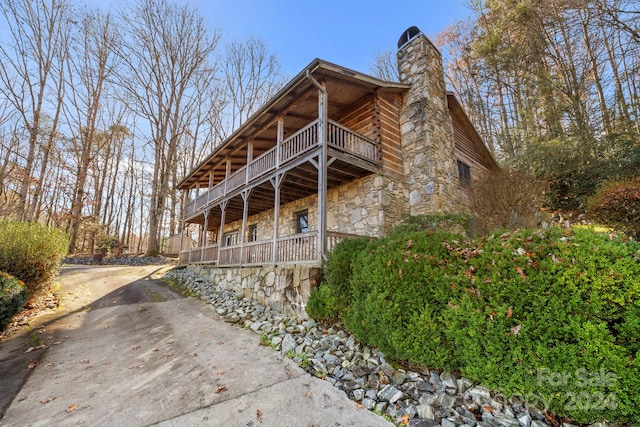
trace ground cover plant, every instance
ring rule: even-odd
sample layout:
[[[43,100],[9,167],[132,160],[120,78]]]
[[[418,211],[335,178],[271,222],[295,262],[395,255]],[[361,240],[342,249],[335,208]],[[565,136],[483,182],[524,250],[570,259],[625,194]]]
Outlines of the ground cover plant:
[[[326,274],[324,283],[312,293],[308,307],[309,314],[316,318],[339,318],[359,340],[379,348],[387,357],[451,371],[456,370],[506,396],[521,396],[528,402],[580,423],[602,420],[637,423],[640,419],[640,342],[637,332],[640,328],[640,244],[619,236],[582,229],[570,230],[552,228],[498,233],[472,240],[459,235],[438,231],[397,231],[384,238],[350,245],[350,251],[335,251],[326,268],[330,270],[337,257],[341,265],[339,281]]]
[[[16,314],[21,311],[27,300],[27,291],[23,282],[7,273],[0,271],[0,331],[2,331],[12,318]]]

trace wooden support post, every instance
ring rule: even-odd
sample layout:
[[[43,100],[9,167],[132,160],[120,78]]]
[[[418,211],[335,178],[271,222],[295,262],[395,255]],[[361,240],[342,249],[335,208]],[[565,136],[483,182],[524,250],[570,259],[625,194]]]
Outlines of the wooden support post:
[[[281,146],[283,141],[284,135],[284,118],[279,116],[277,123],[277,129],[276,152],[276,168],[280,168],[281,159],[280,161],[281,155]]]
[[[327,226],[327,184],[328,152],[327,145],[328,117],[327,92],[323,81],[318,91],[318,112],[320,123],[318,134],[319,144],[321,148],[318,158],[318,239],[317,246],[318,266],[322,265],[326,250]]]
[[[220,226],[219,228],[217,260],[217,265],[220,266],[220,255],[222,251],[224,235],[224,227],[225,223],[226,209],[228,201],[224,201],[220,203],[221,215]]]
[[[206,209],[204,212],[204,220],[202,237],[201,246],[205,247],[207,243],[208,223],[210,209]]]
[[[244,256],[244,246],[246,239],[245,237],[247,221],[248,211],[248,200],[250,196],[251,190],[244,190],[241,194],[243,201],[243,216],[241,230],[241,235],[240,260],[240,264],[242,267]]]
[[[273,238],[272,257],[272,261],[275,266],[277,259],[277,242],[279,226],[280,195],[280,189],[282,181],[283,181],[284,175],[277,175],[269,181],[273,186],[275,191],[274,204],[274,229]]]
[[[250,170],[249,164],[253,161],[253,151],[254,143],[253,139],[248,141],[247,150],[247,161],[246,163],[247,165],[245,169],[245,178],[246,176],[245,184],[246,186],[249,182]]]
[[[227,188],[228,180],[231,174],[231,160],[229,155],[226,155],[225,158],[226,165],[224,182],[225,182],[224,194],[226,195],[227,193]]]

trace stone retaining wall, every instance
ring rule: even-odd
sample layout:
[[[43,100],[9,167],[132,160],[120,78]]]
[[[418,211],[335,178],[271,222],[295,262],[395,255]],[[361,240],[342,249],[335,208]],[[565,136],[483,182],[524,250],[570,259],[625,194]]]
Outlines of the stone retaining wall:
[[[307,318],[305,308],[312,288],[318,285],[321,275],[321,269],[316,267],[300,266],[283,267],[227,268],[217,268],[212,266],[196,265],[189,265],[188,269],[198,275],[225,289],[235,292],[237,297],[253,299],[274,310],[303,319]]]

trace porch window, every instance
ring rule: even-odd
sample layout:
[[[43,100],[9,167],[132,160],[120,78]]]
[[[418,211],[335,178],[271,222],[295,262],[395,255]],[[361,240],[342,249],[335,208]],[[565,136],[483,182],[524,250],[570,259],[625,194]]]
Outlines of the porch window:
[[[238,241],[239,234],[238,230],[235,230],[230,232],[224,233],[223,238],[223,243],[225,247],[229,246],[233,246],[238,244],[239,240]]]
[[[303,210],[305,211],[297,212],[296,215],[296,233],[305,233],[309,231],[308,216],[308,210]]]
[[[257,241],[257,224],[252,224],[254,225],[249,225],[248,232],[248,242],[253,242]]]
[[[460,184],[464,186],[470,186],[472,181],[471,180],[471,175],[470,166],[462,161],[458,160],[457,163],[458,168],[459,180]]]

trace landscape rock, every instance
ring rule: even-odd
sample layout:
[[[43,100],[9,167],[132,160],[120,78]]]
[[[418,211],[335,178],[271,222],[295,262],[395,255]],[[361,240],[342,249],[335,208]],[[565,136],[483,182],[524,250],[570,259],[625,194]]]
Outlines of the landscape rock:
[[[488,388],[474,384],[469,379],[434,370],[426,370],[418,372],[394,368],[377,349],[361,344],[351,335],[337,327],[325,328],[312,319],[301,319],[278,312],[254,300],[240,297],[220,285],[216,285],[186,269],[173,269],[164,276],[179,283],[193,295],[197,295],[213,306],[212,315],[250,330],[266,338],[273,348],[290,357],[310,373],[345,391],[348,395],[367,409],[382,414],[399,423],[404,423],[409,417],[407,425],[425,427],[453,427],[458,425],[496,427],[509,426],[546,427],[545,416],[540,410],[515,399],[506,401],[495,396]]]

